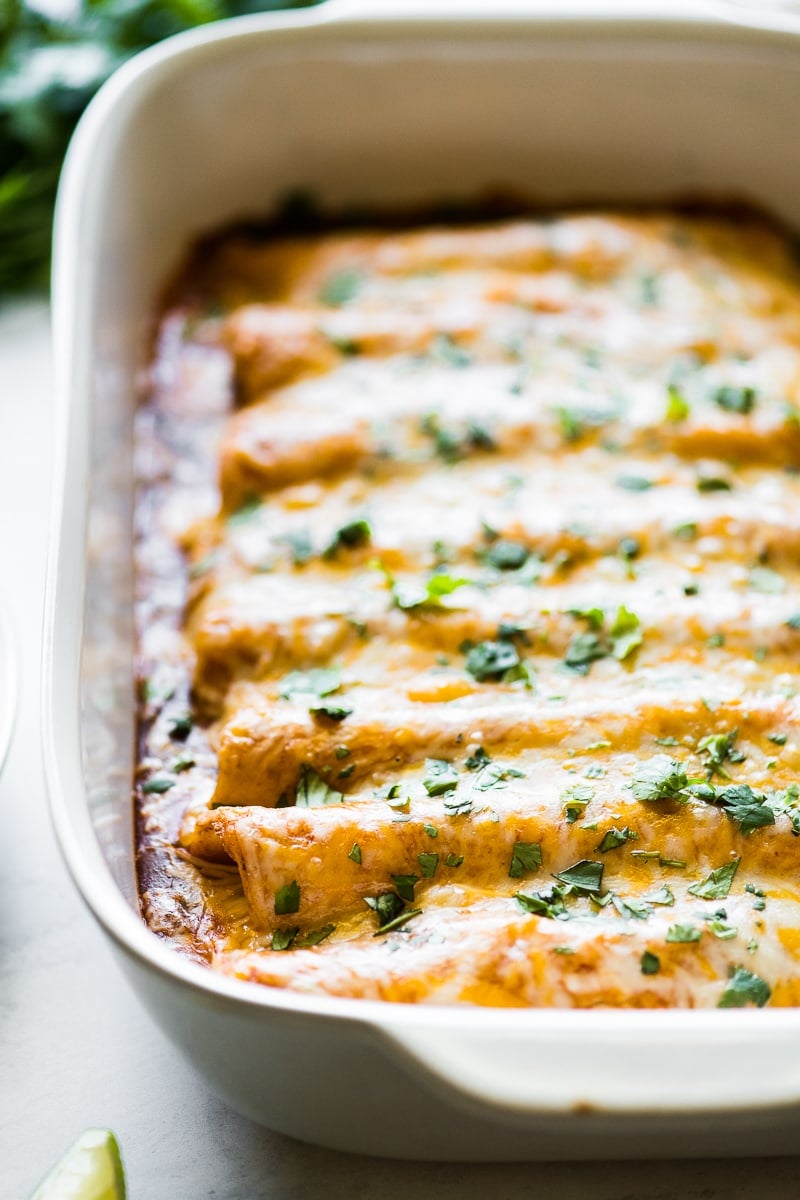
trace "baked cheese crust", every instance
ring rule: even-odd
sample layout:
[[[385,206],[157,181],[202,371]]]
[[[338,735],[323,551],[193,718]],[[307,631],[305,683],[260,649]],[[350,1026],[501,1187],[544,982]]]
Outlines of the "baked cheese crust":
[[[142,717],[137,789],[142,911],[153,929],[218,971],[262,984],[352,997],[497,1006],[724,1006],[800,1001],[800,749],[797,665],[800,624],[800,280],[787,238],[754,217],[573,213],[554,219],[263,239],[231,234],[197,262],[161,320],[147,401],[138,415],[137,594]]]

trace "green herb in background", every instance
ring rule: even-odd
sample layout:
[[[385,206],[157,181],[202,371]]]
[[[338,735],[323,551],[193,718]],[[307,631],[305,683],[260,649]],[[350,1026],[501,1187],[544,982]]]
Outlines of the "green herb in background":
[[[218,19],[260,11],[308,6],[316,0],[84,0],[76,15],[55,18],[20,0],[0,0],[0,298],[8,293],[47,287],[53,207],[62,160],[76,123],[95,92],[116,67],[133,54],[173,34]]]

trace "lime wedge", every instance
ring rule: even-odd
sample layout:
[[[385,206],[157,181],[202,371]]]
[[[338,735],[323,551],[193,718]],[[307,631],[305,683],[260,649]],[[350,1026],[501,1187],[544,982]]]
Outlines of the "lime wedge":
[[[89,1129],[80,1136],[37,1190],[31,1200],[125,1200],[126,1191],[123,1167],[117,1142],[111,1130]]]

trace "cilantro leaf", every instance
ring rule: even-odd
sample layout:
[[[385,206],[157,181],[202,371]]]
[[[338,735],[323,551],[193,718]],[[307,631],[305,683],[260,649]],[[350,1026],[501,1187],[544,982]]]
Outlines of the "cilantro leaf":
[[[744,755],[733,748],[739,731],[735,729],[726,734],[715,734],[707,736],[700,740],[697,745],[697,753],[707,755],[706,771],[708,781],[716,774],[725,779],[731,779],[723,765],[727,759],[733,762],[743,761]]]
[[[610,630],[612,645],[613,655],[618,661],[623,661],[629,657],[642,645],[643,639],[640,620],[634,612],[621,605],[618,609]]]
[[[424,852],[417,855],[417,860],[419,864],[422,876],[425,878],[433,878],[436,872],[439,860],[439,853],[426,853]]]
[[[390,876],[396,887],[398,895],[405,901],[413,902],[415,885],[419,882],[419,876],[412,874],[406,874],[394,875]]]
[[[514,845],[508,874],[510,878],[520,878],[526,874],[535,873],[542,864],[542,852],[540,843],[526,843],[517,841]]]
[[[755,389],[750,386],[723,385],[713,390],[710,397],[713,402],[724,411],[741,415],[747,415],[751,413],[756,404],[757,394]]]
[[[564,890],[555,886],[548,890],[529,894],[516,892],[514,898],[522,910],[532,915],[544,916],[553,919],[568,919],[569,915],[564,902]]]
[[[611,896],[613,906],[621,917],[643,920],[650,916],[653,911],[653,906],[644,900],[639,900],[632,898],[624,898],[613,892]]]
[[[679,798],[688,785],[688,779],[684,765],[666,755],[658,754],[640,765],[632,783],[632,792],[636,799],[645,802],[653,802],[668,799]]]
[[[300,903],[300,887],[295,879],[291,883],[283,886],[276,891],[274,899],[274,908],[275,914],[279,916],[292,914],[299,911]]]
[[[335,930],[336,926],[333,924],[328,924],[317,929],[309,931],[296,937],[294,943],[294,948],[310,948],[318,945],[329,937]]]
[[[297,697],[309,697],[319,699],[338,691],[341,686],[341,673],[338,668],[314,668],[308,671],[292,671],[281,680],[280,687],[280,696],[285,699],[291,699]]]
[[[426,762],[426,774],[423,780],[423,785],[429,796],[445,795],[455,790],[459,781],[459,775],[456,767],[447,760],[429,759]]]
[[[463,586],[468,585],[473,581],[462,577],[456,577],[440,572],[432,575],[426,583],[421,585],[411,582],[392,582],[392,595],[395,606],[405,611],[411,611],[417,609],[434,609],[441,606],[441,600]]]
[[[380,931],[390,924],[405,911],[405,904],[398,892],[386,891],[374,897],[364,897],[364,902],[377,913]]]
[[[669,943],[689,944],[698,942],[700,940],[702,931],[692,925],[675,924],[669,927],[665,940]]]
[[[596,848],[600,853],[606,853],[622,846],[629,840],[638,840],[638,834],[631,830],[626,825],[621,831],[613,827],[607,831]]]
[[[640,968],[643,975],[654,975],[660,972],[660,960],[658,956],[649,950],[645,950],[642,954],[640,960]]]
[[[590,860],[581,860],[562,871],[554,873],[554,877],[573,888],[578,894],[598,894],[601,888],[604,866],[601,862]]]
[[[296,938],[299,931],[299,927],[290,927],[275,930],[272,935],[271,944],[272,951],[288,951],[292,946]]]
[[[567,823],[572,824],[584,813],[587,806],[594,796],[594,789],[591,785],[578,783],[570,786],[561,792],[560,797]]]
[[[519,570],[526,563],[530,555],[529,548],[522,543],[502,538],[494,542],[483,554],[484,561],[489,565],[501,571]]]
[[[520,664],[520,656],[512,641],[495,641],[487,640],[471,647],[467,654],[465,667],[467,671],[478,682],[501,680],[505,673]]]
[[[675,902],[675,897],[667,885],[662,885],[659,889],[644,896],[644,899],[651,904],[662,906],[674,906]]]
[[[765,794],[755,792],[748,784],[739,784],[717,789],[714,802],[722,806],[727,816],[737,824],[745,836],[757,828],[775,825],[775,813],[769,805]]]
[[[689,886],[687,890],[691,894],[707,900],[723,899],[728,896],[732,883],[742,859],[738,858],[712,871],[704,880]]]
[[[675,385],[669,385],[667,395],[666,419],[673,423],[679,423],[686,419],[690,414],[690,406],[681,393]]]
[[[320,807],[342,803],[344,799],[343,794],[330,787],[309,764],[301,764],[300,778],[297,787],[295,803],[297,807],[306,808]]]
[[[339,307],[346,304],[355,298],[363,286],[364,281],[363,272],[350,268],[343,268],[336,271],[328,277],[318,291],[317,298],[320,304],[330,307]]]
[[[762,1007],[769,1001],[771,994],[771,988],[763,979],[740,966],[731,966],[730,971],[730,977],[717,1005],[721,1008],[742,1007],[751,1004]]]
[[[369,521],[363,517],[351,521],[342,526],[335,532],[331,541],[323,553],[323,557],[327,559],[336,557],[340,549],[356,549],[364,547],[370,543],[372,536],[372,528]]]
[[[324,702],[309,705],[309,712],[314,716],[320,718],[326,718],[332,721],[339,722],[344,720],[354,712],[353,707],[344,703]],[[346,769],[351,771],[352,767]]]

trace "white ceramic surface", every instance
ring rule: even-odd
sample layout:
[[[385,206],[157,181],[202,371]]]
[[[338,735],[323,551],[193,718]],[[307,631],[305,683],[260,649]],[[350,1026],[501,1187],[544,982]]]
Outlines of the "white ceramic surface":
[[[3,768],[10,745],[14,728],[17,703],[18,682],[17,649],[13,626],[5,607],[0,607],[0,774]]]
[[[130,444],[134,381],[159,286],[193,235],[234,217],[265,212],[289,187],[312,187],[326,203],[391,203],[471,195],[492,184],[514,185],[552,202],[594,197],[619,202],[699,191],[746,194],[791,221],[800,219],[800,174],[794,149],[800,114],[800,21],[741,7],[729,23],[727,5],[617,6],[600,16],[589,3],[525,7],[509,2],[464,18],[446,3],[404,19],[388,1],[376,16],[352,0],[305,12],[250,18],[182,36],[141,56],[113,78],[87,112],[70,152],[58,205],[54,286],[57,425],[55,525],[48,582],[43,715],[47,777],[56,829],[69,868],[147,1007],[215,1088],[243,1113],[298,1137],[371,1153],[478,1159],[788,1151],[796,1140],[800,1099],[800,1012],[496,1012],[373,1004],[273,992],[222,979],[183,961],[148,932],[136,913],[131,850],[130,781],[134,717],[131,681]],[[389,1105],[397,1120],[375,1119]]]

